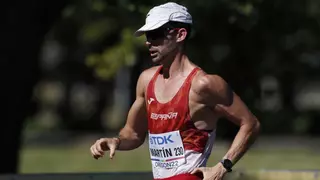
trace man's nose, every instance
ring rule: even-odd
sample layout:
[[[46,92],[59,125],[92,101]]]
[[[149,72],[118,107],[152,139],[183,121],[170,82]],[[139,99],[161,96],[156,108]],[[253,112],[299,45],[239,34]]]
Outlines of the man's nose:
[[[148,48],[151,44],[147,39],[145,43]]]

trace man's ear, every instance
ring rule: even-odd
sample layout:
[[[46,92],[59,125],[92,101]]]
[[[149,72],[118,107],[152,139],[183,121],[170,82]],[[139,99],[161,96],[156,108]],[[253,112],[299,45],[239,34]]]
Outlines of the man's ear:
[[[185,40],[187,37],[188,32],[187,31],[185,28],[180,28],[177,33],[177,40],[175,41],[180,42],[181,42]]]

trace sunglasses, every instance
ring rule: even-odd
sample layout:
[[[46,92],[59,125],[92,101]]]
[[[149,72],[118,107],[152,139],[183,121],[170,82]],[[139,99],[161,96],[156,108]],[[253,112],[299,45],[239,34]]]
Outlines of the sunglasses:
[[[167,36],[171,30],[175,30],[174,31],[181,29],[180,28],[166,27],[161,27],[163,28],[159,28],[151,31],[147,31],[145,34],[147,39],[150,40],[155,40],[163,38]]]

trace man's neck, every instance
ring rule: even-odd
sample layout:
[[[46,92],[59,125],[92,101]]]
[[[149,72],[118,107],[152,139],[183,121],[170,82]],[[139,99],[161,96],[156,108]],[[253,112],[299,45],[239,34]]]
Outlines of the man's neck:
[[[187,68],[189,64],[189,60],[187,56],[183,53],[182,52],[178,52],[172,59],[171,61],[169,60],[167,64],[163,64],[162,72],[165,79],[168,79],[172,77],[175,77],[180,74],[184,72]]]

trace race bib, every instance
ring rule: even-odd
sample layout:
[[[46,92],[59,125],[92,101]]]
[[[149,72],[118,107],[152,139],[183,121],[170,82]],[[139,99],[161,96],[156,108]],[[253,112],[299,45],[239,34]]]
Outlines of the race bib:
[[[149,133],[149,147],[151,160],[153,167],[169,169],[178,167],[186,162],[184,148],[182,140],[179,131],[173,131],[171,132],[159,134],[153,134]]]

